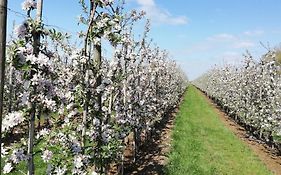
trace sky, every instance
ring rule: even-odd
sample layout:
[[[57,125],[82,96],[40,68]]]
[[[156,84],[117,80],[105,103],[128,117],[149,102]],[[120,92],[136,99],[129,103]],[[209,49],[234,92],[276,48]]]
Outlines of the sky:
[[[281,5],[281,0],[182,0],[127,0],[126,9],[132,9],[145,10],[147,13],[147,18],[151,19],[151,31],[150,35],[160,48],[168,50],[173,59],[175,59],[190,79],[191,80],[195,79],[214,66],[229,63],[237,63],[241,61],[244,53],[248,50],[257,58],[267,52],[267,47],[273,48],[280,47],[281,35],[280,9]],[[75,35],[80,30],[77,26],[77,18],[82,11],[78,3],[79,0],[44,0],[43,13],[43,19],[45,24],[53,25],[64,31]],[[23,16],[17,12],[24,13],[21,9],[21,4],[24,0],[9,0],[8,6],[11,10],[8,11],[8,32],[11,32],[11,27],[13,23],[20,24],[23,20]]]

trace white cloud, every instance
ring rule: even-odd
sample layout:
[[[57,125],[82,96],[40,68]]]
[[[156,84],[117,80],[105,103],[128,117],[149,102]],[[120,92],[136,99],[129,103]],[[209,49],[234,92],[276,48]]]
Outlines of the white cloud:
[[[188,23],[188,18],[185,16],[175,16],[165,9],[163,9],[157,6],[154,0],[136,0],[139,6],[140,4],[140,9],[145,11],[147,15],[147,17],[151,19],[154,23],[162,24],[177,25],[184,25]]]
[[[225,33],[220,33],[222,34],[218,34],[207,38],[207,40],[212,41],[232,41],[238,39],[233,35]]]
[[[206,62],[209,64],[214,65],[208,67],[212,67],[215,65],[221,67],[219,66],[232,65],[240,65],[242,64],[244,59],[243,54],[242,52],[238,51],[229,50],[225,50],[220,53],[215,55],[213,55],[208,59],[206,59]]]
[[[154,0],[137,0],[137,3],[142,6],[155,6],[155,4]]]
[[[207,41],[209,41],[209,44],[213,45],[216,44],[220,44],[218,43],[224,44],[236,49],[243,48],[247,49],[248,48],[256,46],[254,45],[256,44],[252,42],[244,39],[241,39],[238,35],[234,35],[225,33],[220,33],[222,34],[217,34],[209,37],[208,36]],[[253,34],[255,33],[250,33]]]
[[[242,62],[243,58],[242,53],[238,52],[230,51],[226,51],[221,54],[217,56],[218,60],[221,60],[221,63],[226,64],[236,64],[240,62]]]
[[[250,31],[245,31],[243,34],[247,36],[259,36],[264,34],[264,31],[262,30],[254,30]]]
[[[276,34],[281,34],[281,29],[274,29],[276,30],[272,30],[271,33]]]
[[[234,43],[234,48],[248,48],[256,46],[254,45],[256,44],[250,41],[242,41]]]

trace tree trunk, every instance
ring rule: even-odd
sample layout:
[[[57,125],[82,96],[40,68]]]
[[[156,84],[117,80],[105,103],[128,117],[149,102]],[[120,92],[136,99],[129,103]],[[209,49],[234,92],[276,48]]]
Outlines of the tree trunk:
[[[87,125],[87,120],[89,108],[89,100],[90,96],[89,85],[89,67],[90,59],[91,44],[89,41],[90,31],[91,33],[92,27],[92,22],[93,22],[96,8],[93,0],[90,0],[90,18],[89,20],[88,27],[86,35],[84,42],[84,47],[83,56],[86,57],[87,57],[87,61],[85,65],[84,64],[84,69],[85,77],[83,82],[83,86],[84,88],[85,96],[83,104],[83,108],[82,125],[82,140],[81,140],[83,152],[84,150],[86,139],[86,132],[87,128],[86,123]],[[88,48],[89,46],[90,48]]]
[[[97,98],[97,102],[99,106],[99,112],[98,110],[99,119],[101,122],[101,123],[98,127],[99,136],[97,142],[97,152],[99,161],[98,165],[99,164],[98,168],[102,171],[99,172],[102,173],[103,165],[103,161],[101,155],[101,151],[102,141],[103,143],[101,136],[102,132],[101,125],[103,124],[102,119],[102,105],[101,94],[98,94]],[[94,60],[95,60],[97,65],[98,75],[96,82],[96,87],[100,86],[102,83],[101,69],[102,59],[101,45],[95,45],[94,48]]]
[[[29,123],[29,130],[28,149],[28,175],[34,175],[34,158],[33,151],[34,143],[35,127],[35,123],[36,107],[36,103],[34,102],[32,102],[31,112],[30,113],[31,117]],[[38,56],[40,51],[40,34],[39,32],[35,32],[33,36],[34,41],[33,46],[34,52],[32,53],[36,56]],[[43,0],[38,0],[37,5],[37,14],[36,19],[40,24],[41,25],[42,14],[43,4]],[[37,93],[36,86],[34,86],[33,89],[33,95],[35,95]],[[31,71],[31,77],[34,75],[34,71]]]

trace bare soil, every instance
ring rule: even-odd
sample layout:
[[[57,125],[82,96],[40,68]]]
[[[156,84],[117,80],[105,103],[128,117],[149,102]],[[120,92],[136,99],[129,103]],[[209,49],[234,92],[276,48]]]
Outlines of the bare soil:
[[[124,174],[129,175],[163,175],[165,166],[168,162],[168,154],[170,150],[171,146],[171,135],[173,127],[174,120],[178,109],[176,109],[167,115],[157,124],[156,129],[151,135],[151,139],[147,141],[147,142],[140,146],[138,154],[134,163],[132,161],[126,162],[128,163],[125,167]],[[128,153],[127,156],[128,158]]]
[[[219,106],[218,106],[210,99],[204,94],[201,92],[205,97],[207,100],[215,109],[222,122],[238,137],[254,152],[267,167],[270,170],[275,174],[277,175],[281,175],[281,156],[276,155],[276,150],[275,150],[271,148],[267,145],[259,140],[255,139],[253,136],[249,135],[245,129],[234,121],[234,120],[221,110]]]

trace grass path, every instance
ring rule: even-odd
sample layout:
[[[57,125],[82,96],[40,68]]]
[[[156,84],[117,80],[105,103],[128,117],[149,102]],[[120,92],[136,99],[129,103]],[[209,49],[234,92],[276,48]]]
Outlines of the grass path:
[[[191,86],[188,90],[181,105],[176,119],[173,133],[172,150],[169,156],[170,163],[167,168],[167,174],[174,175],[255,175],[269,175],[271,174],[263,164],[253,152],[221,122],[214,108],[208,103],[206,99],[195,87]]]

